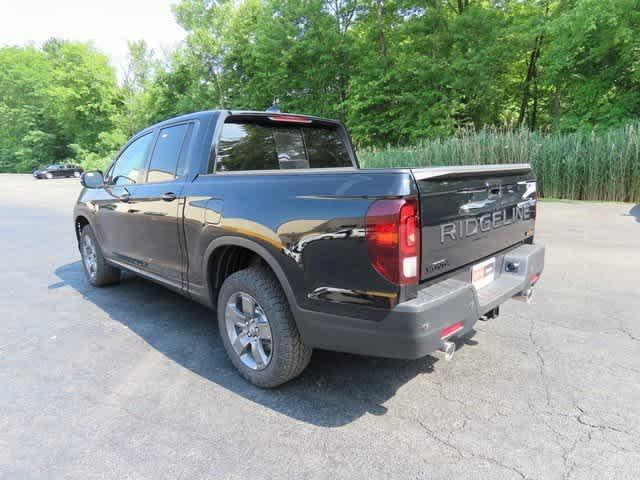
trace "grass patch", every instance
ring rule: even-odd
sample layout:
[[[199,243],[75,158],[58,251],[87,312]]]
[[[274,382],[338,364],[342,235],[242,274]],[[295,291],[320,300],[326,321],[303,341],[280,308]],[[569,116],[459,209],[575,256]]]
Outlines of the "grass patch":
[[[426,167],[431,166],[530,163],[538,179],[541,195],[549,198],[618,202],[640,202],[640,121],[622,128],[600,131],[552,134],[520,130],[487,128],[479,131],[462,130],[454,137],[427,141],[412,147],[391,147],[365,150],[358,153],[362,167],[371,168],[400,167]]]

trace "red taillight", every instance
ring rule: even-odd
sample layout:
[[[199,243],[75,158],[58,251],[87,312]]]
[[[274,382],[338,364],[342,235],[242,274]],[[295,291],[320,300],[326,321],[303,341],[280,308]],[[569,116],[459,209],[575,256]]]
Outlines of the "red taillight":
[[[366,215],[366,234],[369,258],[375,270],[392,283],[400,285],[417,284],[419,279],[420,226],[417,199],[412,197],[403,199],[381,200],[375,201],[369,208]]]

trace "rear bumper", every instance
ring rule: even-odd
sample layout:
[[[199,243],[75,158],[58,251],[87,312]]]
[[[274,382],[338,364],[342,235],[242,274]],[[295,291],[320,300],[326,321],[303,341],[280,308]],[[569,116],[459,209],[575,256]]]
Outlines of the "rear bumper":
[[[417,298],[397,305],[380,322],[320,313],[306,310],[297,313],[299,326],[304,339],[312,347],[375,356],[412,359],[422,357],[439,349],[442,345],[441,330],[457,322],[463,325],[450,338],[462,337],[469,333],[479,318],[514,296],[530,288],[543,270],[545,248],[540,245],[522,245],[496,257],[497,276],[494,282],[478,291],[462,276],[441,281],[420,290]],[[507,263],[518,264],[518,272],[506,272]]]

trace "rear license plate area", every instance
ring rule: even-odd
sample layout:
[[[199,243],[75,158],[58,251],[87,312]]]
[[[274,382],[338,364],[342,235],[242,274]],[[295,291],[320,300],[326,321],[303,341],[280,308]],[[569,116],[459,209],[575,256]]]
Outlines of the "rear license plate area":
[[[495,270],[496,258],[494,257],[474,265],[471,270],[471,275],[472,283],[477,290],[485,287],[494,281],[495,277]]]

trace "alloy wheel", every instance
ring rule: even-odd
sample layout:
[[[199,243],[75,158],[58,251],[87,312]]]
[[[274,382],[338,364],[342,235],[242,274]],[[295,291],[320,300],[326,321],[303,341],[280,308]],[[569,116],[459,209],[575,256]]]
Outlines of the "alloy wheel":
[[[261,370],[267,367],[272,357],[273,349],[272,332],[267,316],[258,302],[250,295],[244,292],[237,292],[231,295],[226,305],[225,314],[226,333],[233,349],[245,366],[254,370]]]
[[[92,279],[96,277],[97,271],[97,258],[95,246],[92,239],[89,235],[84,235],[82,245],[83,261],[84,265],[87,272]]]

